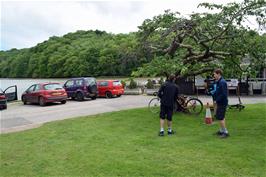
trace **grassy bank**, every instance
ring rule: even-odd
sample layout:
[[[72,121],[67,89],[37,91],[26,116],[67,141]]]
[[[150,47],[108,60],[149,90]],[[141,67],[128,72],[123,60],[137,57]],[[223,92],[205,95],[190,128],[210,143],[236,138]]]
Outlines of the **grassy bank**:
[[[228,139],[220,139],[212,134],[218,129],[218,125],[207,126],[203,124],[204,114],[197,118],[182,114],[176,114],[174,117],[174,128],[178,133],[172,136],[158,137],[159,123],[158,117],[152,114],[146,109],[138,109],[109,113],[69,120],[48,123],[39,128],[23,132],[0,135],[0,141],[1,159],[0,176],[198,176],[265,176],[266,162],[266,127],[265,104],[258,104],[254,105],[248,105],[244,111],[240,112],[230,110],[227,115],[228,130],[231,135]]]

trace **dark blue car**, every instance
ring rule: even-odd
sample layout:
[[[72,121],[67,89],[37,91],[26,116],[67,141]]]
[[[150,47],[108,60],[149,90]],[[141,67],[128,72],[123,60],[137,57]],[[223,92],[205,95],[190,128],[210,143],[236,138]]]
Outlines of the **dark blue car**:
[[[66,91],[69,98],[75,99],[79,101],[83,101],[85,97],[86,98],[90,98],[94,100],[96,99],[98,94],[97,85],[96,79],[92,77],[84,77],[80,78],[75,78],[67,80],[65,84],[64,83],[64,88]]]

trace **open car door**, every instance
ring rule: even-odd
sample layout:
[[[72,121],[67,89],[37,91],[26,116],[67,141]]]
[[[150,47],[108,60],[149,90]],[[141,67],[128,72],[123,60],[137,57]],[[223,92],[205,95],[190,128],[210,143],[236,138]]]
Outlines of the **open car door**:
[[[13,86],[11,86],[5,89],[4,92],[5,95],[7,99],[7,101],[11,101],[18,100],[17,93],[17,86],[15,85]]]

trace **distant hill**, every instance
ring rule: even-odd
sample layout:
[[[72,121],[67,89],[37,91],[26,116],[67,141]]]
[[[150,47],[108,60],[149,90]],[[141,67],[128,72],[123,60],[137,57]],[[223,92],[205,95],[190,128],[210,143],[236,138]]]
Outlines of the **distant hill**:
[[[42,42],[31,48],[16,50],[18,49],[12,49],[8,51],[0,51],[0,77],[34,78],[61,77],[95,76],[126,76],[130,75],[132,71],[142,64],[146,62],[144,58],[139,51],[135,33],[123,34],[118,34],[116,35],[97,30],[95,31],[90,30],[88,31],[78,31],[73,33],[69,33],[61,37],[54,36],[49,38],[49,40]]]

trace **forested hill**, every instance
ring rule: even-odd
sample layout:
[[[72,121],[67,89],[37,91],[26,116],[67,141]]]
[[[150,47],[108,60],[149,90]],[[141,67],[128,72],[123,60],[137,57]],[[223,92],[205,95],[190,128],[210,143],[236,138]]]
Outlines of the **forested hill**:
[[[142,64],[146,62],[138,46],[135,33],[123,34],[118,34],[116,35],[97,30],[93,31],[78,31],[74,33],[69,33],[61,37],[50,37],[49,40],[43,42],[31,48],[18,50],[16,49],[12,49],[8,51],[0,51],[0,77],[15,77],[22,78],[26,77],[31,78],[62,77],[95,76],[126,76],[130,75],[132,71]]]

